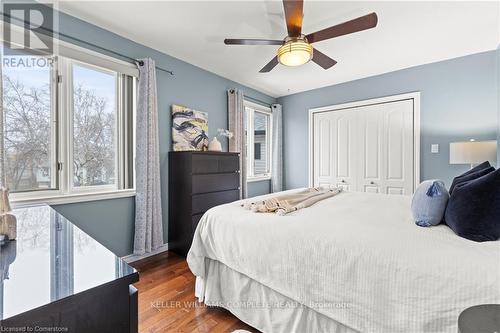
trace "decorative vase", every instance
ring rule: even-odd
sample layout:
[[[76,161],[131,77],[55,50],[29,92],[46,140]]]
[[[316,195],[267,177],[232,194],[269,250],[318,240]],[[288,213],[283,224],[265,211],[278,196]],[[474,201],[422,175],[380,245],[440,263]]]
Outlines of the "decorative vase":
[[[3,236],[4,240],[12,240],[16,238],[17,230],[17,220],[15,216],[9,213],[11,209],[9,198],[9,190],[3,187],[0,190],[0,235]]]
[[[214,137],[210,142],[208,146],[208,150],[211,151],[222,151],[222,147],[220,142],[218,141],[217,137]]]
[[[0,215],[0,235],[4,236],[9,240],[15,240],[17,236],[17,219],[15,215],[9,214],[4,214]]]
[[[10,212],[11,210],[10,202],[9,197],[9,190],[3,187],[1,188],[0,189],[0,214],[4,214]]]

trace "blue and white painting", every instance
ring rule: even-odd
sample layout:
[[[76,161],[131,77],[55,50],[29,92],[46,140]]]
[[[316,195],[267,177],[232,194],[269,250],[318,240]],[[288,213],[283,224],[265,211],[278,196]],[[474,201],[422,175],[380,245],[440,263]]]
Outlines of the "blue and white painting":
[[[174,151],[202,151],[207,149],[208,145],[208,113],[193,110],[183,106],[173,104],[172,107],[172,142]]]

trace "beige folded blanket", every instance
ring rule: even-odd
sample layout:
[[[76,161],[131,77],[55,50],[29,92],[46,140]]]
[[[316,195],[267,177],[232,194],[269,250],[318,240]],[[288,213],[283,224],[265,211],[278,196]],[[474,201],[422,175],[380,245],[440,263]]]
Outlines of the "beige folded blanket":
[[[334,196],[343,190],[339,188],[328,189],[319,187],[317,188],[309,188],[305,190],[289,194],[279,194],[266,200],[254,202],[249,202],[242,205],[242,206],[255,212],[259,212],[270,213],[274,212],[280,215],[285,215],[291,212],[304,208],[306,208],[320,201]]]

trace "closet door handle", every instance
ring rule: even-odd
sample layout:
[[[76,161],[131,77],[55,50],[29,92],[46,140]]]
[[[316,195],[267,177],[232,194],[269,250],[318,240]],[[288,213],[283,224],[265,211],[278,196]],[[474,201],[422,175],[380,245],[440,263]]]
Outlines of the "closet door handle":
[[[341,181],[342,183],[346,183],[346,182],[343,178]]]
[[[370,184],[373,185],[376,183],[374,181],[370,181]]]

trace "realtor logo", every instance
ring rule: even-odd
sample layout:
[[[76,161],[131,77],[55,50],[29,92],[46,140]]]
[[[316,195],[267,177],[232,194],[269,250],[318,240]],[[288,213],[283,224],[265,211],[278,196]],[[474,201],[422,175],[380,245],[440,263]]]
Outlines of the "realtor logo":
[[[20,51],[24,50],[45,55],[53,55],[53,47],[54,15],[53,6],[50,4],[28,3],[11,2],[11,3],[2,1],[4,17],[3,32],[3,36],[6,48],[3,53],[6,55],[15,55]]]

